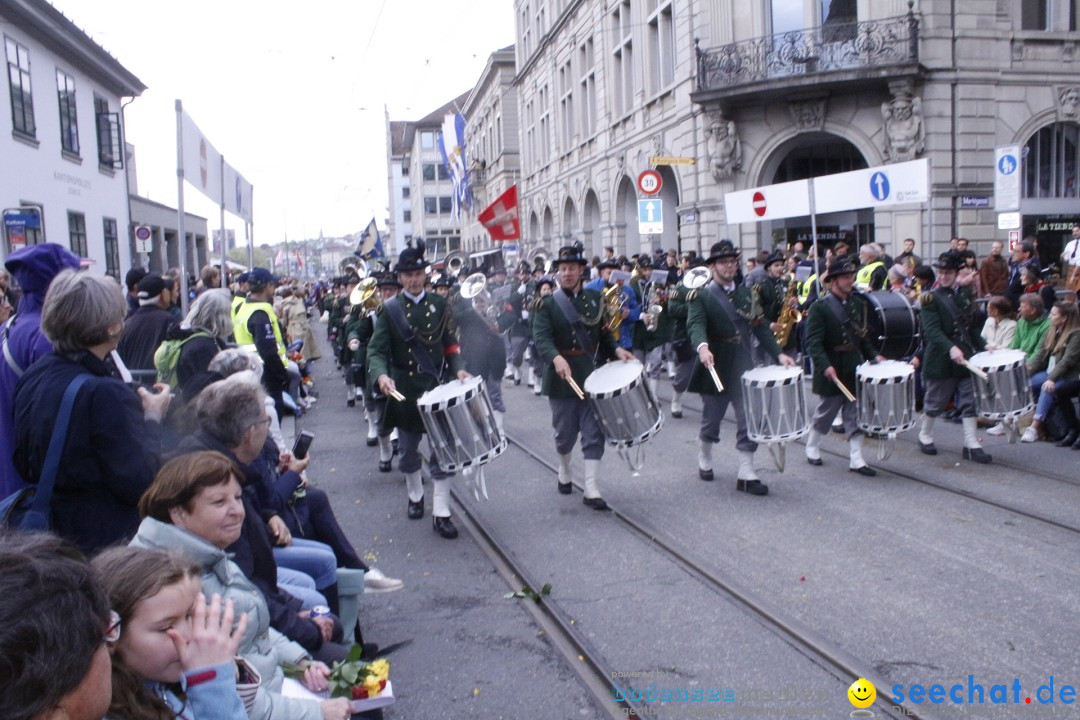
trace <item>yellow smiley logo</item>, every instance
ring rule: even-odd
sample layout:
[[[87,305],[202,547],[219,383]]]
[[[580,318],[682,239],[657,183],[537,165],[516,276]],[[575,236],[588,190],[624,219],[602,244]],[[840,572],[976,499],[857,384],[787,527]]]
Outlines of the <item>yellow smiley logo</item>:
[[[853,706],[860,709],[869,707],[876,700],[876,690],[875,686],[864,678],[860,678],[848,688],[848,696],[849,700]]]

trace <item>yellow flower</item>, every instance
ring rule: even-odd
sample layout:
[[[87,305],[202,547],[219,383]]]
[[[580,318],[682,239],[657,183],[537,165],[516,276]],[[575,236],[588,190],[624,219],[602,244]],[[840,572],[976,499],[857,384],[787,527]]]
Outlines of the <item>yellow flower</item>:
[[[389,667],[388,662],[384,659],[379,659],[369,664],[368,668],[371,673],[380,680],[384,680],[388,678]]]
[[[382,689],[379,678],[373,675],[370,675],[364,678],[363,686],[368,692],[369,696],[374,696],[380,693]]]

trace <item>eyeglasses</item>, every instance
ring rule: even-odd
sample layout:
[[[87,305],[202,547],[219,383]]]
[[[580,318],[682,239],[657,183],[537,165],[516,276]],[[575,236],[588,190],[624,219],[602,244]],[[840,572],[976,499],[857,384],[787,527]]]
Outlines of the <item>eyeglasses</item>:
[[[109,623],[105,630],[104,641],[110,643],[116,642],[120,638],[121,632],[121,617],[115,610],[109,610]]]

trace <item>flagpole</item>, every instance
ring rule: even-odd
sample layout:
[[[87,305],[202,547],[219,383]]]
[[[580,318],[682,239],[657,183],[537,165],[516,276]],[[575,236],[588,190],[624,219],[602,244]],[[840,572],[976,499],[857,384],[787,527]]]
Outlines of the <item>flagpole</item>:
[[[254,199],[254,190],[252,185],[251,194],[251,206],[250,210],[251,218],[250,222],[245,222],[245,230],[248,235],[248,268],[251,269],[254,267],[254,255],[253,257],[254,241],[253,221],[254,213],[253,209]]]
[[[182,104],[180,99],[176,99],[175,108],[177,115],[177,164],[178,198],[177,206],[178,218],[179,265],[180,275],[180,298],[182,314],[187,316],[188,294],[186,264],[187,246],[185,224],[184,195],[183,131],[182,111]],[[166,250],[166,265],[168,260]]]
[[[221,287],[227,287],[227,242],[225,224],[225,163],[224,156],[221,155],[220,169],[221,183],[220,212],[221,259],[220,278]]]

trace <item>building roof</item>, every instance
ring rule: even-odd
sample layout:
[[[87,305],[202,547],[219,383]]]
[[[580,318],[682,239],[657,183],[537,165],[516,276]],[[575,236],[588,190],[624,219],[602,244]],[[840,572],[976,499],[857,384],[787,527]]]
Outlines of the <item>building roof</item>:
[[[423,118],[413,123],[414,127],[440,127],[448,113],[460,112],[471,92],[471,89],[452,100]]]
[[[0,7],[0,14],[9,19],[11,24],[35,38],[62,57],[70,61],[89,76],[101,83],[103,87],[121,97],[136,97],[148,88],[115,58],[59,11],[44,0],[5,0]]]
[[[399,157],[404,155],[410,151],[412,142],[412,129],[409,122],[405,121],[390,121],[388,130],[392,157]]]

